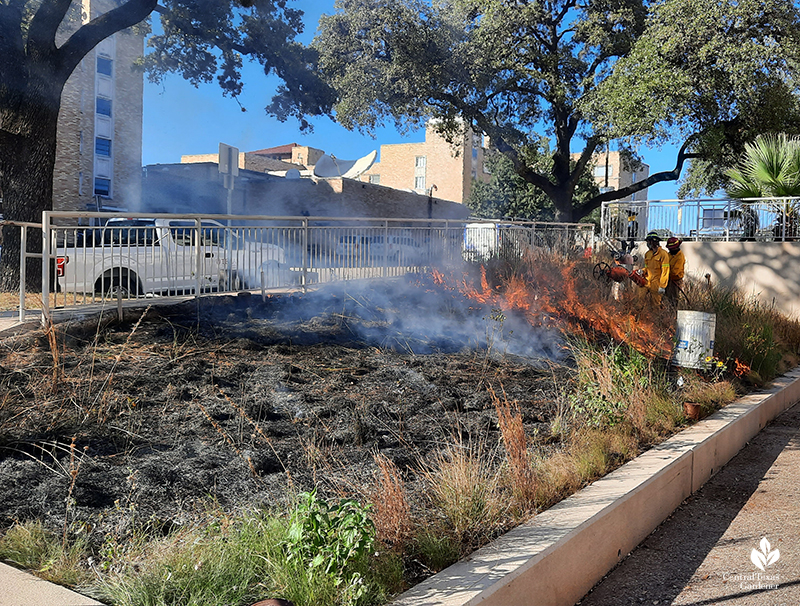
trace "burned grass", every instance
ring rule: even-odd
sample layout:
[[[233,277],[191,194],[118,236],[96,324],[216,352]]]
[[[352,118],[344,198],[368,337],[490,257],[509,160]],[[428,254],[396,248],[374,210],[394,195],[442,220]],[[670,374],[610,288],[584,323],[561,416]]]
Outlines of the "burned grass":
[[[472,332],[467,342],[441,329],[424,304],[431,293],[414,286],[424,301],[385,286],[355,293],[338,289],[305,296],[261,297],[226,297],[134,312],[122,324],[111,315],[105,322],[61,323],[53,330],[3,342],[0,376],[4,394],[0,409],[0,526],[35,518],[56,529],[79,520],[100,535],[142,522],[167,530],[196,518],[211,499],[224,508],[281,505],[297,492],[319,486],[323,493],[367,497],[375,490],[380,461],[390,460],[403,476],[413,506],[425,500],[418,465],[461,435],[496,443],[500,434],[490,387],[518,401],[527,432],[547,432],[556,409],[556,382],[568,380],[569,370],[556,363],[489,351],[487,337],[498,351],[509,346],[485,311],[445,299],[438,304],[453,322]],[[74,471],[76,450],[81,461],[78,475]]]

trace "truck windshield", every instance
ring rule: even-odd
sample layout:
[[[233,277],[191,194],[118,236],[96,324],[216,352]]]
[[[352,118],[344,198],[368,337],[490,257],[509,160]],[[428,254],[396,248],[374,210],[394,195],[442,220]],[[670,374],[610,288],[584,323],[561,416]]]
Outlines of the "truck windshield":
[[[201,246],[211,246],[228,248],[230,240],[230,247],[234,250],[238,250],[244,248],[244,238],[237,232],[221,225],[211,223],[201,222]],[[169,223],[171,236],[177,245],[186,246],[194,245],[196,241],[197,227],[193,221],[173,221]]]

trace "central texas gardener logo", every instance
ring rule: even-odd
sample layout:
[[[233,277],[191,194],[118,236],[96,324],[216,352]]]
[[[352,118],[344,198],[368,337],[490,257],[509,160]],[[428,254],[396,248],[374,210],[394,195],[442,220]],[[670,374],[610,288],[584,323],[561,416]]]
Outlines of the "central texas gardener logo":
[[[765,571],[767,567],[779,560],[780,554],[779,549],[772,550],[769,542],[765,537],[761,539],[759,546],[761,550],[752,549],[750,558],[754,565],[760,570]]]

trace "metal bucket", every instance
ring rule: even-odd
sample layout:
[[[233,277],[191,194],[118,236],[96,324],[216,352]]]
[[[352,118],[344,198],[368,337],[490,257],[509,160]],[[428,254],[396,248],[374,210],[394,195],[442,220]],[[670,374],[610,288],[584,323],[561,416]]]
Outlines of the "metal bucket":
[[[676,331],[675,337],[676,343],[672,364],[688,368],[706,368],[709,364],[705,359],[713,356],[716,320],[715,314],[695,311],[679,310],[677,314]]]

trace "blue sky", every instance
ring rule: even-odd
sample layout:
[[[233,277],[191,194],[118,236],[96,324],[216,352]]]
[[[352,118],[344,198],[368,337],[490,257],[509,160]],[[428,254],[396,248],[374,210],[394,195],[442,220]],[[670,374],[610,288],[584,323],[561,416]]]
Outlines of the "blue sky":
[[[239,99],[246,111],[242,112],[235,99],[223,97],[216,83],[194,87],[178,76],[169,76],[160,86],[145,82],[144,101],[143,164],[177,163],[183,154],[216,153],[220,142],[238,147],[243,152],[293,143],[316,147],[343,159],[356,159],[380,148],[381,144],[424,141],[424,131],[418,131],[404,137],[392,128],[384,128],[378,131],[375,139],[357,132],[350,132],[326,118],[313,120],[314,133],[301,134],[295,121],[280,122],[268,116],[264,110],[278,83],[277,78],[265,76],[259,65],[247,65],[244,70],[245,88]],[[333,12],[334,0],[296,0],[292,5],[304,11],[306,28],[301,41],[308,43],[312,39],[320,14]],[[674,168],[677,147],[666,146],[662,149],[641,149],[645,163],[649,164],[651,173]],[[650,188],[648,198],[653,199],[675,199],[676,183],[668,182]]]

